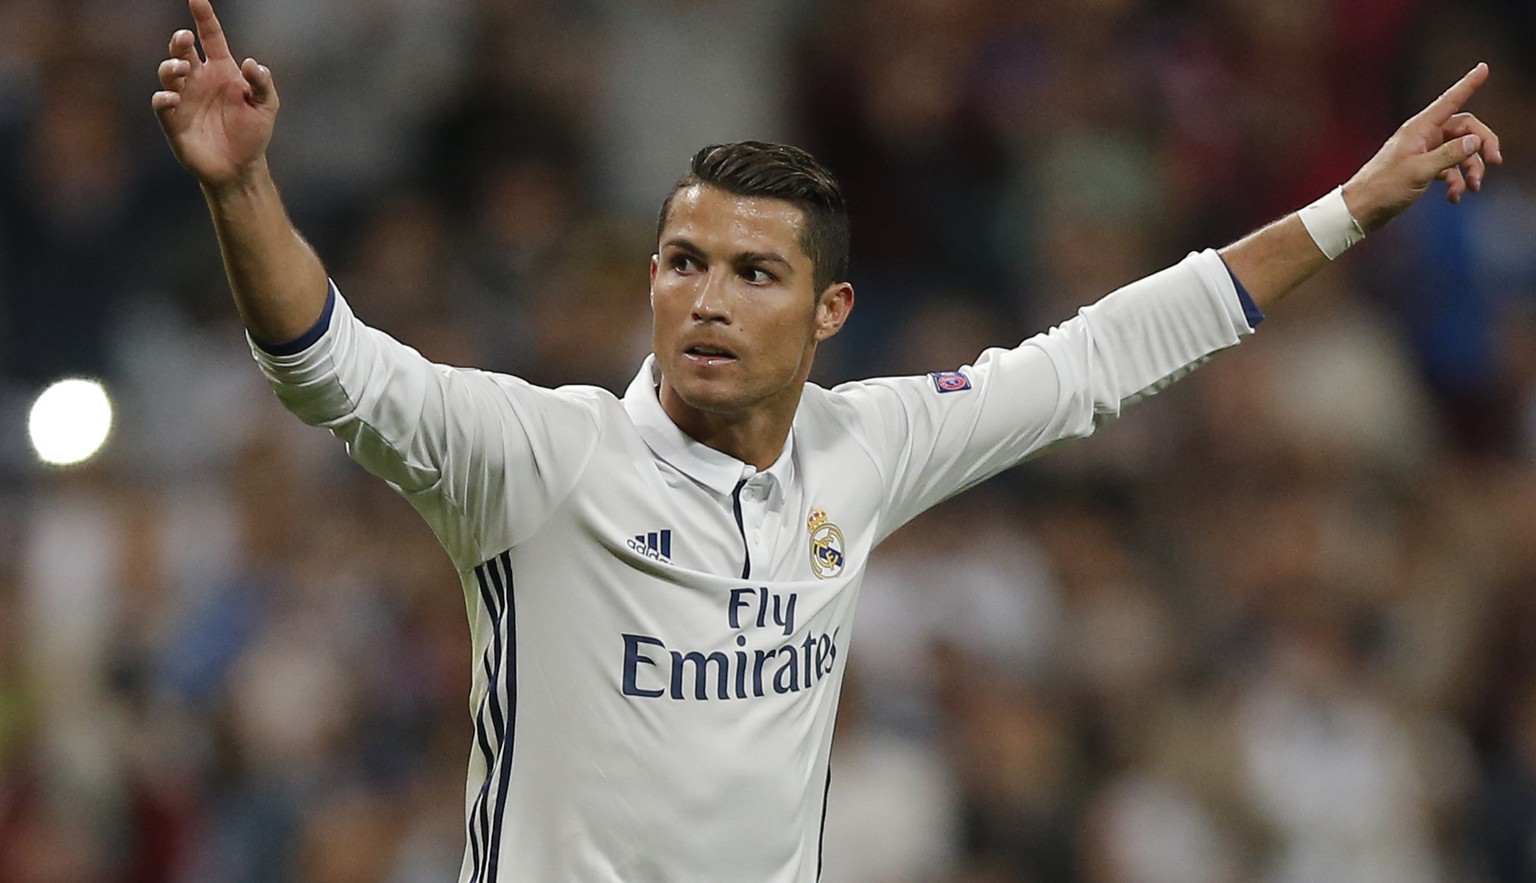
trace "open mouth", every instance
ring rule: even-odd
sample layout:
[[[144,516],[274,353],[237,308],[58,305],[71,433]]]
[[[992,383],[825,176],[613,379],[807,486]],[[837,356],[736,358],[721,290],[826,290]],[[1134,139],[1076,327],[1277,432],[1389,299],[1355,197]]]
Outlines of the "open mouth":
[[[735,354],[720,347],[708,345],[695,345],[687,348],[685,353],[691,360],[708,364],[716,364],[737,359]]]

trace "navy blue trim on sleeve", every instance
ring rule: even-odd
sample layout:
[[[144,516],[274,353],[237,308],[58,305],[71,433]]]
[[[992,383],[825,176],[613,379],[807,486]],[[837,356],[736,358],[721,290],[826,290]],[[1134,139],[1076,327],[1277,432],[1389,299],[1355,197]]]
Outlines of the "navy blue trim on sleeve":
[[[1265,315],[1256,304],[1242,283],[1226,264],[1223,258],[1223,263],[1234,285],[1245,315],[1250,327],[1256,329],[1260,322],[1264,321]]]
[[[310,328],[298,337],[286,342],[273,344],[266,343],[252,336],[256,346],[269,355],[278,356],[288,356],[296,354],[308,348],[321,338],[329,327],[335,304],[336,290],[334,284],[329,284],[327,298],[321,316]]]

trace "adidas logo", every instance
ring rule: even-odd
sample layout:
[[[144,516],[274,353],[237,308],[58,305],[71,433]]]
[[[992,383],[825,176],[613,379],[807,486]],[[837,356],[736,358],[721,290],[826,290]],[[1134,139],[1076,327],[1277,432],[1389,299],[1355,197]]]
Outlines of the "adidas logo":
[[[661,530],[637,535],[628,540],[628,546],[634,551],[641,555],[663,562],[670,563],[671,541],[671,530]]]

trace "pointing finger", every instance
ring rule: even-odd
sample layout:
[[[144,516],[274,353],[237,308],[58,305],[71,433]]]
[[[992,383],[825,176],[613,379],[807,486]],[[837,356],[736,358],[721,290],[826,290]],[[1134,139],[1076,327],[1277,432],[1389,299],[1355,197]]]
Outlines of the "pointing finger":
[[[210,60],[231,58],[231,54],[221,26],[215,14],[210,0],[189,0],[189,7],[196,25],[198,38],[202,44],[205,56]]]
[[[1427,121],[1437,125],[1442,125],[1454,115],[1487,78],[1489,74],[1489,67],[1480,61],[1478,64],[1417,115],[1414,119]]]

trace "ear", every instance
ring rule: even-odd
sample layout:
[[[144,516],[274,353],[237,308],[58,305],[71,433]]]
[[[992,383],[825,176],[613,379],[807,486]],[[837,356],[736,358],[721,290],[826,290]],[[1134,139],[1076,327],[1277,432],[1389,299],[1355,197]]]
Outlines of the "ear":
[[[838,282],[829,286],[821,294],[817,305],[815,326],[815,338],[817,342],[825,341],[839,332],[854,307],[854,289],[848,282]]]
[[[654,288],[655,282],[659,269],[659,254],[653,254],[650,259],[648,272],[650,297],[653,308],[654,308]]]

